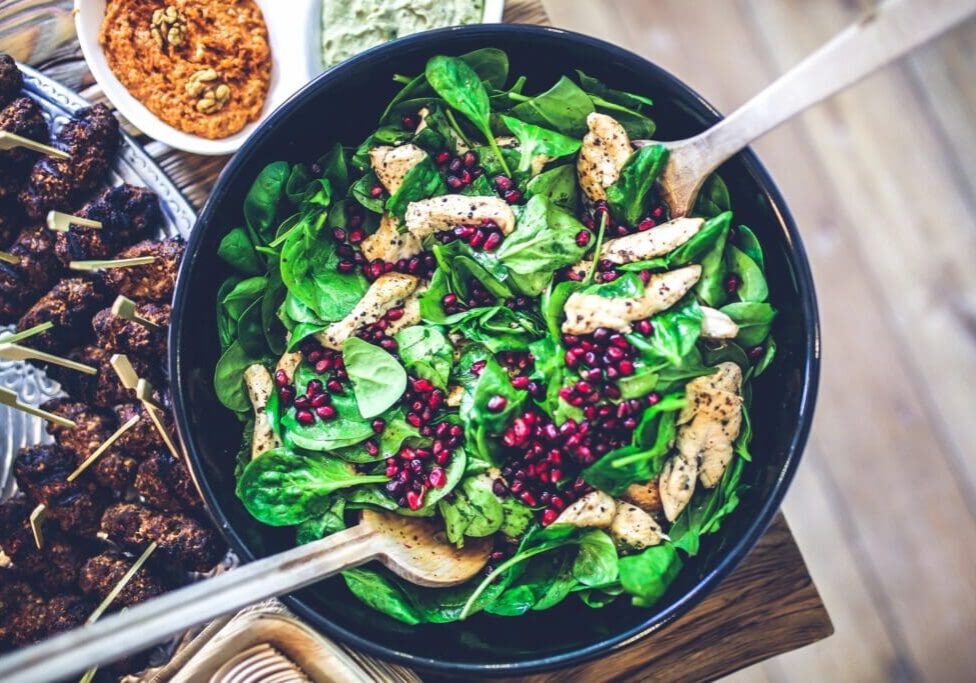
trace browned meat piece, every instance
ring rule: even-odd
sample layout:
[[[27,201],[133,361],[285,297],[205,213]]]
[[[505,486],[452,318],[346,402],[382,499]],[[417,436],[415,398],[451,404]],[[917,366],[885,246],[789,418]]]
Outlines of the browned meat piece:
[[[80,569],[79,585],[85,594],[100,601],[108,595],[131,567],[134,561],[123,556],[117,552],[109,551],[88,559]],[[113,605],[131,606],[162,594],[167,588],[163,580],[153,574],[148,566],[143,566],[133,577],[115,599]]]
[[[206,571],[214,567],[226,553],[226,545],[217,533],[186,514],[156,512],[139,504],[129,503],[116,503],[107,508],[102,517],[102,530],[114,541],[134,552],[142,551],[152,540],[159,544],[158,554],[165,559],[179,564],[189,571]]]
[[[0,249],[7,250],[12,244],[17,236],[22,224],[22,218],[19,206],[15,201],[4,200],[0,200]],[[0,177],[0,185],[4,181]],[[2,171],[0,171],[0,176],[2,176]]]
[[[151,507],[166,511],[174,511],[200,508],[201,501],[185,464],[182,460],[177,459],[167,450],[157,450],[146,457],[139,466],[134,485],[136,490]]]
[[[30,219],[40,220],[52,209],[70,212],[87,195],[93,192],[105,178],[120,141],[118,122],[105,105],[98,104],[80,112],[76,117],[65,124],[57,134],[53,145],[71,155],[71,159],[57,159],[46,156],[39,159],[32,169],[26,186],[19,194],[21,203]]]
[[[177,271],[185,249],[185,243],[177,237],[160,241],[142,241],[116,254],[118,259],[151,256],[156,257],[156,261],[149,265],[124,268],[115,268],[106,271],[104,277],[105,283],[114,293],[123,295],[140,302],[150,301],[160,303],[167,303],[172,299]]]
[[[74,542],[54,529],[45,529],[43,549],[37,549],[29,523],[25,517],[17,531],[6,539],[4,549],[11,548],[10,556],[14,573],[26,580],[45,594],[49,595],[71,589],[76,585],[79,574],[79,568],[87,556],[85,550],[87,544]]]
[[[97,606],[97,603],[77,594],[61,594],[53,597],[46,603],[44,625],[44,637],[82,626]]]
[[[45,600],[27,583],[20,580],[6,584],[0,585],[0,614],[0,642],[5,642],[8,646],[19,647],[35,642],[45,633],[47,610]]]
[[[19,97],[0,109],[0,129],[38,142],[46,143],[48,139],[48,127],[39,106],[30,97]],[[0,166],[11,179],[0,184],[0,198],[15,197],[26,179],[27,170],[37,157],[37,153],[21,148],[16,148],[0,152]]]
[[[90,375],[54,366],[48,368],[47,375],[60,382],[63,390],[75,400],[97,407],[108,408],[134,399],[134,392],[125,388],[120,382],[117,374],[110,364],[111,352],[93,345],[73,349],[64,356],[69,359],[98,368],[97,375]],[[130,360],[137,374],[155,384],[156,375],[151,366],[139,357],[132,357]]]
[[[18,321],[17,330],[22,331],[51,320],[55,327],[30,338],[30,346],[36,349],[56,353],[85,342],[91,337],[89,323],[93,315],[104,305],[106,297],[103,288],[93,280],[78,278],[67,278],[59,282],[46,294],[39,299]]]
[[[57,234],[56,250],[61,263],[67,267],[71,261],[108,259],[119,250],[138,241],[151,237],[160,223],[161,213],[157,195],[149,189],[126,184],[107,189],[76,213],[81,217],[102,222],[102,229],[93,229],[73,226],[66,232]]]
[[[57,525],[64,531],[80,536],[91,536],[97,531],[100,517],[105,505],[94,483],[85,475],[70,483],[65,480],[75,467],[76,455],[52,443],[22,448],[15,461],[14,472],[18,485],[24,492],[31,507],[44,503],[47,507],[45,529],[50,525]]]
[[[140,415],[141,419],[116,442],[118,447],[131,453],[142,454],[165,448],[165,444],[159,434],[152,421],[141,404],[133,403],[116,405],[115,410],[120,424],[124,424],[135,415]],[[167,413],[163,418],[163,423],[172,435],[173,433],[171,416]]]
[[[0,107],[4,106],[18,96],[23,86],[23,76],[17,67],[13,58],[7,54],[0,54]]]
[[[125,320],[114,315],[110,308],[99,311],[92,320],[92,325],[96,335],[98,346],[114,353],[140,356],[159,364],[166,362],[167,336],[172,307],[168,304],[145,303],[136,307],[136,314],[158,325],[161,329],[153,329],[136,322]]]
[[[0,261],[0,324],[8,324],[17,320],[39,296],[48,290],[60,274],[60,265],[55,255],[53,234],[42,225],[23,230],[8,251],[20,259],[19,263],[15,265]]]

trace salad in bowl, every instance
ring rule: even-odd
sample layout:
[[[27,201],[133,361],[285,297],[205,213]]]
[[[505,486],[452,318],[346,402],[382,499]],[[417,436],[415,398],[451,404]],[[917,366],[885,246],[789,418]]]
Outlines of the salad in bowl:
[[[671,217],[655,185],[668,151],[653,143],[653,102],[643,95],[616,90],[581,71],[567,74],[543,91],[529,91],[525,78],[511,77],[505,52],[488,47],[457,57],[434,55],[418,76],[395,76],[402,86],[367,139],[340,142],[309,163],[271,162],[260,172],[243,202],[243,224],[227,230],[218,253],[235,271],[219,288],[216,305],[221,356],[213,380],[218,399],[246,423],[237,466],[237,495],[249,513],[265,525],[294,528],[296,543],[307,543],[347,527],[361,508],[439,519],[445,541],[461,546],[472,538],[491,538],[495,548],[482,575],[450,589],[418,588],[373,565],[343,572],[348,589],[367,605],[407,624],[452,622],[478,612],[511,617],[576,599],[595,609],[620,599],[648,607],[661,598],[688,558],[748,493],[741,474],[750,464],[750,382],[772,364],[776,353],[762,248],[751,229],[734,221],[726,186],[717,174],[708,180],[691,216]]]

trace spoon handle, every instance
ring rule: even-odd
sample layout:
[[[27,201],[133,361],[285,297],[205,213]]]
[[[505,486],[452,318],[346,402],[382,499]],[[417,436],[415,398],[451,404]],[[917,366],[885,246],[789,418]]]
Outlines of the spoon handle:
[[[0,681],[10,683],[60,680],[94,666],[110,662],[164,640],[191,627],[271,597],[296,590],[345,569],[359,565],[378,556],[382,545],[374,542],[375,530],[361,524],[318,541],[249,563],[217,576],[166,594],[89,625],[63,633],[0,659]]]
[[[976,0],[887,0],[806,58],[722,121],[700,135],[687,141],[687,145],[697,151],[698,161],[697,166],[703,177],[716,169],[719,165],[751,142],[812,105],[835,94],[950,28],[976,11]]]

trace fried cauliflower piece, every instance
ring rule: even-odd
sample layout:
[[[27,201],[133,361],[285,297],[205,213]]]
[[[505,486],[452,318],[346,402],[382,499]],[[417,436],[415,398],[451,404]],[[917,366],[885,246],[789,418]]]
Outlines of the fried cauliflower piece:
[[[271,375],[262,364],[253,364],[244,370],[244,380],[253,408],[255,420],[252,437],[252,444],[251,453],[252,459],[281,445],[280,439],[274,433],[266,407],[274,389],[274,385]]]
[[[405,224],[407,229],[416,239],[421,240],[433,233],[463,225],[479,225],[487,221],[495,222],[506,236],[515,229],[516,218],[512,207],[501,198],[493,196],[470,196],[455,194],[448,194],[410,203],[405,214]]]
[[[350,337],[358,330],[379,320],[390,309],[406,305],[409,297],[418,289],[419,279],[412,275],[390,272],[379,277],[371,285],[363,297],[346,317],[328,327],[324,332],[319,333],[315,336],[323,346],[336,350],[341,350],[343,342]],[[419,303],[417,310],[419,320]],[[406,313],[401,320],[408,317]]]
[[[630,140],[623,126],[610,116],[594,112],[587,116],[588,133],[584,136],[577,161],[578,182],[589,201],[607,200],[606,189],[618,179],[621,169],[633,152]]]
[[[562,331],[566,334],[579,335],[591,333],[601,327],[626,332],[631,331],[631,322],[644,319],[669,308],[682,298],[697,282],[701,274],[701,266],[696,264],[663,273],[652,275],[642,296],[638,298],[609,298],[594,294],[574,293],[567,299],[564,309],[566,319],[562,325]]]
[[[370,162],[374,172],[381,183],[390,194],[394,194],[399,188],[409,171],[428,156],[424,150],[413,144],[408,143],[400,146],[382,146],[371,149],[369,153]]]
[[[364,256],[369,262],[378,259],[387,262],[395,262],[401,259],[408,259],[420,253],[422,248],[419,240],[411,233],[400,233],[397,228],[396,218],[384,213],[380,223],[378,230],[363,241],[361,245],[361,249]]]

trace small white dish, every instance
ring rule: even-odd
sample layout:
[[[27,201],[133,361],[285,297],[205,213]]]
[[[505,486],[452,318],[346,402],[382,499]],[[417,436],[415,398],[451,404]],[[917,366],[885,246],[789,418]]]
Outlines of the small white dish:
[[[321,0],[254,0],[262,11],[267,25],[272,56],[271,82],[261,117],[232,136],[214,140],[183,132],[163,122],[130,93],[109,68],[98,39],[107,0],[74,0],[76,31],[82,51],[91,72],[114,107],[131,123],[146,134],[174,148],[202,155],[224,155],[234,153],[266,116],[323,70],[320,53]],[[485,0],[483,23],[497,23],[502,22],[505,0]]]

